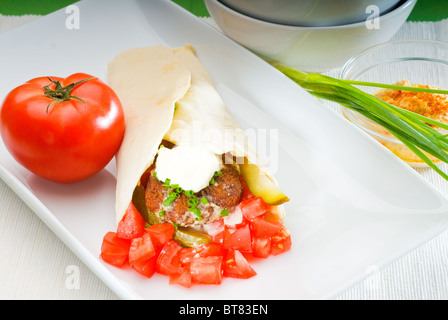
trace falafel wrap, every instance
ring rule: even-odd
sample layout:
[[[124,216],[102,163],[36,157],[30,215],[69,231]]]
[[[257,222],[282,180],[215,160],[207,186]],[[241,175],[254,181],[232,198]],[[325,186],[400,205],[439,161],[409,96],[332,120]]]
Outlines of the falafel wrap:
[[[134,202],[146,220],[152,223],[171,222],[177,225],[203,231],[205,226],[233,210],[243,199],[246,188],[255,196],[260,197],[273,208],[280,220],[284,217],[281,204],[289,200],[280,190],[276,182],[250,146],[243,130],[232,117],[215,88],[209,75],[196,56],[193,47],[188,46],[173,49],[162,46],[154,46],[131,49],[120,53],[109,63],[108,82],[118,95],[123,105],[126,122],[126,131],[122,145],[117,155],[116,218],[117,223],[121,220],[130,202]]]

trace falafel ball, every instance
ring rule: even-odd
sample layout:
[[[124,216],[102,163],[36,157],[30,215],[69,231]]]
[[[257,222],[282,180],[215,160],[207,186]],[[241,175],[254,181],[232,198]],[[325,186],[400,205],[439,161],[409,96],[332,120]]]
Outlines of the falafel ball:
[[[182,226],[189,226],[197,224],[205,224],[219,218],[221,210],[225,209],[230,210],[238,204],[243,192],[243,188],[238,171],[234,167],[229,165],[224,167],[221,171],[221,175],[215,177],[215,183],[203,189],[194,195],[198,198],[206,197],[208,204],[200,203],[197,208],[201,210],[202,218],[199,222],[193,213],[189,211],[188,202],[188,197],[183,193],[168,206],[164,208],[163,203],[168,196],[168,192],[163,183],[153,176],[149,177],[145,193],[145,201],[147,206],[150,211],[158,215],[162,221],[169,222],[174,222]],[[159,213],[163,211],[162,215]]]

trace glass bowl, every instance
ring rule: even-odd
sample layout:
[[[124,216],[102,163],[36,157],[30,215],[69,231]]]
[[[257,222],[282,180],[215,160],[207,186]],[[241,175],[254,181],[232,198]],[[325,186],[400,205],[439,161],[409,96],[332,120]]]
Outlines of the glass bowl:
[[[376,45],[351,58],[343,67],[340,74],[340,79],[346,79],[390,84],[394,84],[403,80],[407,80],[412,84],[428,85],[442,89],[448,89],[448,42],[428,40],[406,40],[402,41],[392,41]],[[428,166],[420,158],[384,128],[352,110],[343,107],[342,113],[345,117],[377,140],[399,157],[413,167],[423,167]],[[362,90],[371,94],[377,93],[381,88],[357,86]],[[427,156],[434,162],[440,161],[431,155]]]

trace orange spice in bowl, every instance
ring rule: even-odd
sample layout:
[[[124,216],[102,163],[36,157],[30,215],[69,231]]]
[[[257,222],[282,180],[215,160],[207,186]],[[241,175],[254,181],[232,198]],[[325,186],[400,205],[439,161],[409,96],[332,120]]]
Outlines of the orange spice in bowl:
[[[384,101],[396,106],[419,114],[424,116],[444,123],[448,123],[448,96],[446,95],[424,92],[407,91],[390,89],[382,89],[374,95]],[[403,80],[396,83],[396,85],[429,89],[439,89],[428,85],[412,84],[409,81]]]
[[[390,104],[413,112],[437,121],[448,124],[448,96],[443,94],[424,92],[409,91],[393,89],[382,89],[373,94],[380,99]],[[386,129],[357,113],[351,110],[347,109],[342,111],[346,118],[359,126],[396,155],[413,167],[427,167],[427,164]],[[418,84],[412,84],[405,79],[394,84],[400,86],[410,86],[428,89],[441,89],[433,86]],[[439,159],[427,153],[424,153],[434,162],[439,162]],[[441,133],[448,133],[446,130],[440,129]],[[427,124],[437,129],[434,125]]]
[[[349,82],[368,94],[375,95],[379,94],[379,88],[401,89],[391,84],[405,79],[410,86],[422,86],[411,90],[422,91],[432,90],[433,87],[448,89],[448,42],[416,39],[407,40],[389,41],[372,47],[354,56],[346,62],[339,75],[340,80]],[[384,128],[378,129],[379,125],[348,108],[342,108],[342,112],[349,120],[374,137],[413,167],[431,167],[448,180],[448,176],[437,168],[433,163],[441,159],[448,164],[448,136],[444,136],[448,133],[446,102],[447,90],[441,90],[444,95],[430,94],[419,94],[407,91],[394,93],[404,98],[402,106],[413,103],[412,111],[407,110],[398,117],[396,123],[388,120],[387,113],[381,108],[380,119],[385,120],[398,134],[405,133],[400,137],[414,150],[412,151],[400,140],[388,132],[383,134]],[[415,130],[405,124],[402,120],[413,126]],[[424,147],[428,152],[424,152],[418,145]],[[422,119],[423,116],[429,116],[430,120]],[[422,114],[416,113],[419,109]],[[443,123],[443,126],[435,122]],[[432,126],[427,124],[432,122]],[[366,83],[379,85],[370,85]],[[361,110],[365,109],[361,106]]]

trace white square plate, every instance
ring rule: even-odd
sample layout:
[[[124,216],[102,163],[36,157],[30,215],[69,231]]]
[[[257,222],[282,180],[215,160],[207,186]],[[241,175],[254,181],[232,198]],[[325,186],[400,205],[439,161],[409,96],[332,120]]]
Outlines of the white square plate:
[[[64,77],[76,72],[86,72],[106,80],[107,64],[120,51],[135,47],[160,44],[175,48],[190,43],[195,47],[199,58],[208,70],[228,107],[242,127],[279,136],[277,177],[282,188],[291,200],[286,206],[286,223],[292,234],[293,248],[285,254],[257,261],[253,265],[259,275],[247,280],[225,279],[221,286],[195,286],[190,289],[168,285],[168,277],[157,275],[147,280],[134,272],[111,267],[98,259],[102,238],[105,233],[116,229],[114,207],[115,169],[113,161],[98,175],[80,183],[62,186],[39,179],[17,164],[0,142],[0,176],[73,251],[120,297],[136,299],[328,299],[366,277],[372,267],[381,268],[448,228],[448,201],[414,171],[379,144],[319,102],[268,64],[215,30],[204,22],[167,0],[153,1],[102,1],[86,0],[76,3],[80,13],[80,29],[69,30],[66,26],[67,13],[62,10],[0,35],[0,100],[16,86],[36,76],[51,75]],[[269,151],[272,156],[277,154],[276,149]]]

